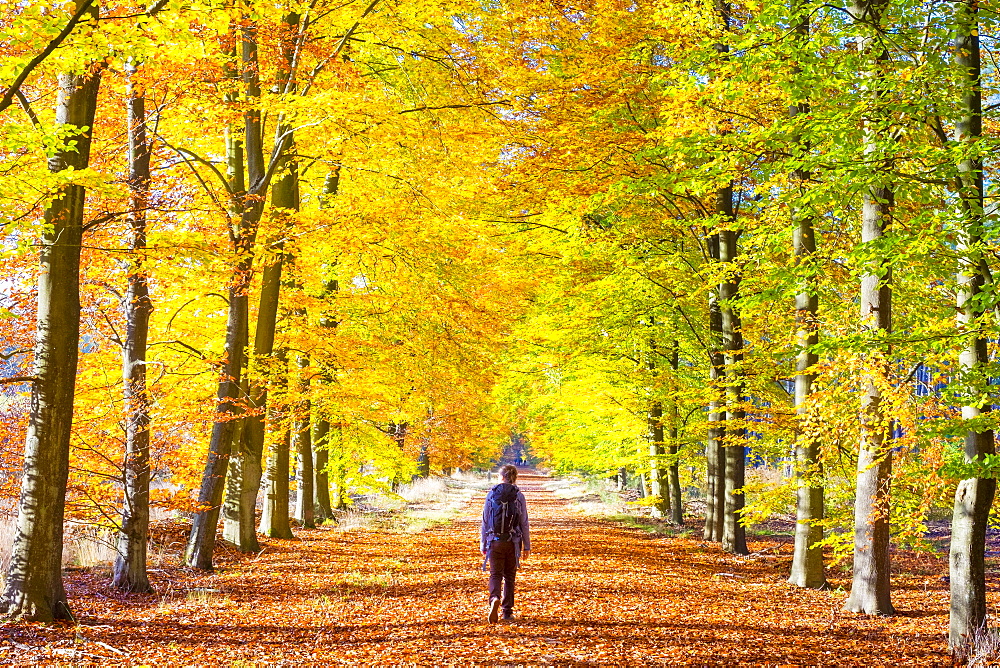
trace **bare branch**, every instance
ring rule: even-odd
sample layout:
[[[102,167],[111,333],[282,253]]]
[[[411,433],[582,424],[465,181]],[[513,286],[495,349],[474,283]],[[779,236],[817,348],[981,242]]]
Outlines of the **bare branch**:
[[[19,376],[15,377],[12,377],[0,379],[0,385],[21,383],[32,382],[39,380],[38,376]]]
[[[423,106],[399,111],[398,113],[403,114],[421,111],[426,111],[448,109],[461,109],[476,108],[494,106],[505,106],[509,107],[514,106],[507,100],[499,100],[501,101],[467,104],[454,104],[438,106]]]
[[[20,89],[16,89],[14,92],[15,97],[17,98],[22,108],[31,121],[33,125],[37,126],[40,125],[40,121],[37,115],[33,110],[28,99]]]

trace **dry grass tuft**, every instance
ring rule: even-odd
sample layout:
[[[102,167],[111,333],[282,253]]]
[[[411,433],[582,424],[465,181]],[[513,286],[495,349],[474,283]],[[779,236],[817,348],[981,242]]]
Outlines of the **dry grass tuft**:
[[[989,628],[981,628],[974,636],[964,652],[956,653],[956,659],[964,660],[969,667],[977,667],[996,666],[1000,657],[1000,630]]]
[[[75,567],[79,568],[111,571],[118,554],[115,544],[115,534],[104,529],[86,525],[74,525],[68,527],[64,535],[64,541],[62,561],[64,567]]]
[[[427,478],[419,478],[407,484],[401,485],[397,493],[401,497],[409,503],[425,503],[441,501],[447,495],[448,487],[445,477],[429,477]]]

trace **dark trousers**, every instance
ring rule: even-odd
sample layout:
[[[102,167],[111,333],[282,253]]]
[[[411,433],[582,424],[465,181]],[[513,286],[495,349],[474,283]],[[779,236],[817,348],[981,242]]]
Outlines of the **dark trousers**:
[[[513,541],[505,542],[493,541],[489,553],[490,574],[489,581],[489,599],[497,598],[501,599],[501,606],[505,613],[513,611],[516,568],[516,556],[515,545]],[[501,597],[501,583],[503,583],[502,593]]]

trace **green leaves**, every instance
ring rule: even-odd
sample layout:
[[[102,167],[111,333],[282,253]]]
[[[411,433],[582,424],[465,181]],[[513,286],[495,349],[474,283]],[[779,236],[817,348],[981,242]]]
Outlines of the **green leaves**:
[[[965,455],[962,449],[956,446],[949,446],[946,450],[946,454],[942,472],[952,480],[961,480],[975,478],[984,478],[997,479],[1000,475],[1000,454],[986,454],[971,460]],[[966,425],[970,428],[974,425]]]

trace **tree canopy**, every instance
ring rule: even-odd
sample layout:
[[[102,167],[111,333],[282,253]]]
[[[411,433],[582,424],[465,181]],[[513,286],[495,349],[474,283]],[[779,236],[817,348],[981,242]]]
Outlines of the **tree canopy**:
[[[952,645],[958,648],[985,619],[982,543],[996,478],[997,209],[993,201],[997,124],[996,11],[971,0],[945,5],[890,0],[753,2],[401,2],[157,2],[151,5],[79,0],[73,4],[11,4],[0,13],[0,127],[2,223],[3,496],[21,498],[20,523],[54,527],[41,543],[56,551],[64,518],[123,532],[123,553],[144,542],[150,505],[194,515],[189,563],[208,568],[220,511],[228,539],[250,551],[260,482],[287,479],[297,457],[301,503],[323,515],[367,491],[392,488],[413,475],[489,465],[513,434],[552,470],[635,476],[661,514],[684,497],[705,499],[705,536],[740,554],[743,526],[797,504],[801,544],[799,585],[823,587],[822,548],[854,558],[855,586],[848,608],[889,615],[888,541],[920,544],[929,511],[955,502],[955,525],[970,528],[952,543],[952,574],[973,597],[953,600]],[[3,604],[14,617],[57,618],[60,584],[48,574],[42,600],[22,597],[29,575],[9,576]],[[58,517],[27,517],[35,459],[65,467],[51,483]],[[270,504],[290,490],[280,486],[265,494]]]

